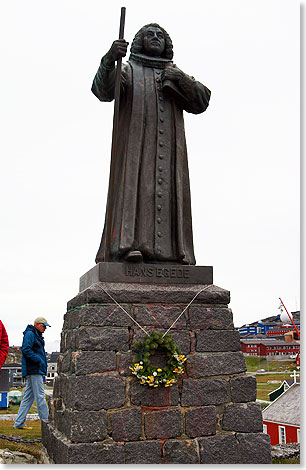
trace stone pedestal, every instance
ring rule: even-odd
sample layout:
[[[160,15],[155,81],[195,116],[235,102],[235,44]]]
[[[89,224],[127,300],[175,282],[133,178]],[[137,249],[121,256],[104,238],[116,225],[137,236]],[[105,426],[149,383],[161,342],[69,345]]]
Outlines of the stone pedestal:
[[[65,464],[229,464],[237,463],[254,464],[271,464],[270,437],[262,432],[262,417],[260,405],[256,403],[256,382],[254,377],[246,375],[245,361],[240,349],[239,333],[234,330],[232,313],[228,306],[230,299],[229,292],[216,286],[203,291],[183,314],[170,332],[173,338],[187,357],[185,372],[178,384],[168,388],[151,388],[139,384],[129,369],[134,355],[131,349],[133,343],[144,336],[144,332],[108,297],[107,292],[147,331],[166,331],[203,285],[189,285],[121,284],[97,282],[68,302],[68,310],[64,317],[60,355],[58,364],[59,374],[55,381],[53,398],[50,404],[50,420],[42,425],[42,442],[51,462]]]

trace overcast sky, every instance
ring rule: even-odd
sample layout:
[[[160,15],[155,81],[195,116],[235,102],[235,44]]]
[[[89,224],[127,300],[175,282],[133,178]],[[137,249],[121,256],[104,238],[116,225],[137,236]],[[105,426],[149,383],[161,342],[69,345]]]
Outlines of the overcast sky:
[[[101,58],[118,36],[121,5],[126,7],[125,39],[131,43],[135,33],[145,24],[156,21],[167,30],[174,44],[174,61],[178,67],[206,85],[212,92],[210,104],[206,112],[200,115],[185,114],[185,122],[191,185],[194,242],[197,265],[214,266],[214,284],[230,291],[235,326],[277,314],[280,296],[290,312],[300,308],[299,291],[299,222],[300,199],[299,190],[299,2],[292,0],[190,0],[186,2],[125,0],[106,2],[99,0],[12,0],[1,2],[0,16],[1,84],[1,246],[1,319],[6,327],[11,345],[22,345],[22,331],[39,315],[44,315],[52,326],[45,334],[48,351],[59,350],[59,341],[67,302],[78,293],[79,278],[93,266],[103,227],[109,174],[113,103],[101,103],[91,92],[91,85]]]

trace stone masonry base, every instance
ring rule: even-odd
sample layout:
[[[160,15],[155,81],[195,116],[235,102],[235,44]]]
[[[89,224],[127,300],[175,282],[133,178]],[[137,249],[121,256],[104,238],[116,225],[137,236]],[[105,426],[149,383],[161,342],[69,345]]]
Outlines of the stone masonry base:
[[[205,286],[116,284],[98,282],[82,292],[69,302],[63,325],[58,371],[50,404],[50,418],[42,424],[42,442],[50,462],[65,464],[251,464],[271,464],[271,449],[269,436],[263,433],[261,407],[256,402],[256,379],[246,374],[245,360],[240,350],[239,334],[234,330],[232,313],[228,306],[230,299],[228,291],[214,285],[202,292],[184,313],[169,332],[187,358],[184,374],[177,384],[168,388],[151,388],[139,384],[129,369],[134,355],[131,349],[134,342],[145,337],[145,333],[110,299],[109,294],[149,333],[152,329],[165,332],[193,298]]]

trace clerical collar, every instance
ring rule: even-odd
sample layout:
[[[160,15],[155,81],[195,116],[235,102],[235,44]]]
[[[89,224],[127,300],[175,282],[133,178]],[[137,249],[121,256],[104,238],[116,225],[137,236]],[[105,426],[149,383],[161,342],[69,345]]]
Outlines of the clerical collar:
[[[147,56],[142,54],[136,53],[131,53],[129,59],[137,62],[142,64],[143,66],[162,69],[172,62],[171,60],[158,57],[158,58],[151,56]]]

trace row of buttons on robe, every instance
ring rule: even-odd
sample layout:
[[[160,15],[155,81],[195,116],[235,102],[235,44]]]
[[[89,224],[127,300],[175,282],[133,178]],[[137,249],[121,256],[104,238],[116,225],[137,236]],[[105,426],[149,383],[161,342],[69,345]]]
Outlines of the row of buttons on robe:
[[[164,146],[164,141],[159,137],[164,134],[164,130],[162,126],[164,122],[164,118],[162,115],[163,111],[164,113],[163,98],[161,91],[162,89],[161,84],[161,80],[160,76],[162,72],[158,70],[156,73],[156,80],[157,84],[159,105],[158,104],[159,112],[159,123],[158,127],[159,139],[158,137],[159,152]],[[161,177],[163,169],[162,165],[160,163],[158,166],[159,177],[158,178],[158,185],[162,187],[163,181]],[[156,220],[159,225],[163,222],[160,216],[159,216],[162,208],[162,204],[158,204],[157,207],[158,214]],[[164,156],[160,152],[158,156],[159,160],[163,160]],[[161,199],[163,195],[159,189],[157,196]],[[161,254],[161,248],[158,244],[157,248],[157,252]],[[156,235],[160,238],[162,237],[162,234],[159,230]]]

